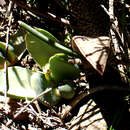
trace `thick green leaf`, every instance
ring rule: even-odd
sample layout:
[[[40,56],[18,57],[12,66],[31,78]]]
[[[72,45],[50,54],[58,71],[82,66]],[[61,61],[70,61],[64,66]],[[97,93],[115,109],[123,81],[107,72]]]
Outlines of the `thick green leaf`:
[[[41,97],[40,98],[41,103],[42,101],[46,101],[52,106],[58,104],[62,97],[61,96],[57,94],[57,89],[56,88],[52,88],[52,91],[48,92],[48,93]]]
[[[43,92],[46,88],[50,88],[51,87],[45,78],[45,77],[41,72],[37,72],[20,67],[10,67],[8,68],[9,84],[9,88],[8,93],[7,93],[9,97],[20,99],[31,99],[35,98],[35,97]],[[58,94],[57,96],[53,87],[52,91],[51,91],[44,95],[39,98],[40,101],[42,102],[46,101],[47,102],[51,105],[54,105],[58,103],[61,98]],[[4,90],[5,78],[4,70],[0,70],[0,94],[3,95],[4,95]]]
[[[62,97],[66,99],[70,99],[74,97],[75,93],[75,92],[74,88],[72,84],[63,84],[65,85],[58,86],[58,89],[61,96]]]
[[[2,53],[1,51],[0,54],[0,69],[3,69],[4,68],[5,58]],[[8,66],[11,64],[8,60],[7,63]]]
[[[59,53],[55,55],[50,58],[49,63],[49,68],[52,79],[58,82],[60,82],[64,80],[70,80],[75,79],[78,75],[79,77],[80,70],[78,66],[71,63],[68,63],[68,61],[69,57],[66,55],[62,53]]]
[[[8,45],[8,49],[7,58],[8,65],[10,65],[14,64],[17,60],[17,58],[15,54],[14,49],[11,45]],[[6,51],[6,43],[2,42],[0,42],[0,68],[1,70],[4,66],[4,62],[5,56],[4,58]]]
[[[34,72],[24,68],[20,67],[8,67],[8,73],[9,87],[8,94],[10,97],[19,98],[27,98],[31,99],[29,98],[34,98],[36,95],[33,89],[31,88],[30,79],[31,76]],[[4,93],[5,77],[4,70],[0,70],[0,90],[1,94]]]
[[[27,49],[35,61],[35,62],[39,64],[42,69],[44,67],[46,63],[48,63],[50,57],[57,53],[61,52],[61,50],[60,50],[49,45],[49,44],[35,36],[31,33],[27,33],[26,38],[26,45]],[[57,41],[55,42],[59,41],[52,35],[48,32],[44,30],[40,29],[37,29],[39,32],[45,35],[54,42]]]
[[[52,48],[54,48],[58,50],[63,51],[61,52],[69,55],[71,55],[69,56],[79,57],[77,54],[70,49],[66,47],[61,44],[60,43],[60,42],[56,40],[55,42],[55,38],[56,39],[53,35],[48,32],[44,30],[41,32],[38,31],[38,28],[37,30],[33,28],[25,23],[21,21],[19,21],[19,25],[21,26],[30,33],[39,39],[40,39],[50,46],[52,46]]]
[[[48,37],[48,39],[52,40],[54,42],[59,42],[59,40],[50,33],[47,31],[43,29],[39,28],[35,28],[37,31],[44,35]]]
[[[0,69],[4,68],[5,59],[1,51],[0,53]]]
[[[44,95],[40,97],[39,98],[41,102],[47,101],[45,102],[47,102],[51,105],[55,105],[60,101],[61,97],[60,96],[56,94],[56,92],[55,88],[53,88],[54,87],[50,86],[50,84],[46,79],[45,81],[45,77],[42,76],[44,75],[39,75],[39,73],[36,73],[32,75],[31,78],[31,85],[35,91],[36,93],[36,95],[38,95],[42,93],[46,88],[50,88],[52,87],[52,90],[53,91],[51,91]]]

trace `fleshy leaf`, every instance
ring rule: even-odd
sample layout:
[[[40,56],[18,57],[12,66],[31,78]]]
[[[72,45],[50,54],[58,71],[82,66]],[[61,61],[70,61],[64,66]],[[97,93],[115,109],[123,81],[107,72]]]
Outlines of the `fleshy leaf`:
[[[58,49],[51,46],[47,43],[44,41],[43,41],[37,37],[30,33],[29,32],[26,36],[26,45],[27,49],[35,61],[35,62],[39,64],[42,69],[44,67],[46,63],[48,63],[50,57],[59,52],[61,52],[61,50],[58,50]],[[40,29],[37,29],[37,30],[45,35],[51,39],[52,39],[53,42],[58,41],[55,37],[48,32],[44,30]]]
[[[8,49],[7,58],[8,66],[13,65],[17,60],[17,58],[15,54],[14,49],[11,45],[8,45]],[[3,56],[5,56],[6,48],[6,43],[2,42],[0,42],[0,52],[1,54],[0,55],[1,59],[0,64],[0,68],[1,70],[4,66],[4,62],[3,61],[5,57]]]
[[[40,72],[33,71],[25,68],[19,67],[8,67],[8,75],[9,85],[9,89],[7,93],[9,97],[13,98],[22,99],[31,99],[35,98],[35,97],[43,92],[47,88],[49,88],[53,86],[50,86],[45,78],[44,74],[43,74]],[[60,101],[61,97],[56,95],[56,93],[53,88],[52,91],[51,91],[44,95],[38,98],[42,102],[46,101],[47,102],[51,105],[55,105],[56,104]],[[4,76],[5,78],[4,70],[0,70],[0,94],[3,95],[4,95],[4,87],[5,81]]]
[[[96,38],[92,38],[84,36],[76,36],[72,38],[72,46],[74,51],[78,52],[83,55],[88,62],[92,65],[94,69],[98,71],[101,75],[103,75],[106,65],[109,53],[110,47],[110,38],[105,36],[103,36]]]
[[[42,69],[44,67],[46,63],[48,63],[50,57],[57,53],[63,53],[67,54],[71,56],[78,57],[78,55],[70,49],[62,45],[53,35],[46,31],[42,29],[38,29],[38,28],[35,29],[25,23],[21,21],[19,21],[19,25],[23,27],[28,33],[27,33],[25,41],[26,41],[26,46],[29,52],[37,63],[39,64]]]
[[[2,53],[1,51],[0,53],[0,69],[4,68],[5,58]],[[10,62],[8,60],[7,63],[8,67],[10,64]]]
[[[46,101],[52,106],[58,104],[62,97],[58,95],[57,94],[57,90],[56,92],[57,89],[56,88],[52,88],[52,91],[48,92],[48,93],[41,97],[40,98],[41,103],[42,101]]]
[[[31,87],[30,80],[31,76],[34,72],[30,70],[20,67],[8,67],[8,76],[9,86],[8,95],[13,98],[13,97],[16,98],[20,98],[18,99],[23,98],[28,98],[30,99],[35,97],[36,95],[34,91]],[[4,76],[5,78],[4,70],[0,70],[0,90],[1,94],[4,93],[4,88],[5,80]]]
[[[62,53],[59,53],[55,55],[50,58],[49,63],[49,68],[52,79],[58,82],[65,80],[70,80],[75,79],[78,75],[79,77],[80,70],[77,65],[71,64],[73,63],[68,63],[68,61],[69,57],[66,55]]]
[[[74,86],[71,84],[63,84],[65,85],[58,86],[58,89],[61,96],[62,97],[66,99],[72,99],[74,97],[75,93]]]

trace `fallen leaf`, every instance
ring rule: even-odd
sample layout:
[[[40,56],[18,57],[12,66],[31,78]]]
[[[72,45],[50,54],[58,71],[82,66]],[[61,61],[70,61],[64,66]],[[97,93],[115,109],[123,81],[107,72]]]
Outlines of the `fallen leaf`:
[[[110,38],[105,36],[98,37],[96,38],[92,38],[84,36],[74,36],[72,39],[72,46],[73,50],[79,53],[84,56],[87,61],[92,65],[94,69],[100,73],[102,75],[103,75],[106,65],[109,53],[110,47]]]

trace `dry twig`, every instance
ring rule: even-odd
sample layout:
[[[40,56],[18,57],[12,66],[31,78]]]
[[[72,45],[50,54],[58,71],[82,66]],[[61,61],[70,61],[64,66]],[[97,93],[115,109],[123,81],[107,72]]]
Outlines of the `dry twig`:
[[[9,37],[10,28],[11,24],[12,14],[11,9],[13,4],[11,0],[8,7],[7,15],[6,13],[8,19],[9,16],[7,28],[6,39],[6,45],[5,58],[5,65],[4,63],[5,73],[4,71],[5,75],[5,84],[4,89],[5,89],[4,93],[5,99],[5,106],[7,106],[7,91],[9,87],[8,74],[7,58],[8,51]]]
[[[48,12],[46,13],[40,12],[38,9],[30,7],[26,4],[19,0],[12,0],[13,4],[14,3],[23,9],[24,9],[31,12],[36,15],[39,16],[50,19],[51,20],[55,21],[61,24],[67,25],[71,26],[70,25],[69,21],[63,18],[59,18],[53,14]]]
[[[52,90],[52,88],[49,88],[47,89],[40,94],[35,98],[29,102],[28,101],[27,105],[24,106],[19,112],[15,114],[13,120],[9,121],[10,122],[7,122],[6,126],[10,127],[10,126],[13,122],[14,119],[16,119],[28,106],[35,101],[38,100],[39,97],[44,95]],[[48,105],[48,107],[50,107],[49,104],[48,104],[44,102],[44,104]]]

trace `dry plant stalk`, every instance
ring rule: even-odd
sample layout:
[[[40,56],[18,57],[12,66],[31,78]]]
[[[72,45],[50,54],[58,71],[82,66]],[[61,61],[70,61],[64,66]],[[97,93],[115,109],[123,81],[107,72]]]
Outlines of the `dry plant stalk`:
[[[7,58],[8,49],[9,39],[10,25],[11,27],[12,14],[11,9],[13,5],[12,1],[10,1],[9,4],[7,12],[6,16],[7,14],[7,19],[9,16],[7,29],[6,38],[6,46],[5,59],[4,70],[5,68],[5,84],[4,88],[5,90],[4,94],[5,98],[5,109],[7,106],[7,92],[9,87],[8,74]]]
[[[19,112],[15,114],[13,120],[9,121],[10,122],[7,122],[6,126],[10,127],[10,126],[13,122],[14,119],[16,119],[28,106],[35,101],[38,100],[39,97],[42,96],[47,93],[51,91],[52,89],[53,88],[49,88],[47,89],[40,94],[35,98],[29,102],[28,101],[27,105],[24,106]],[[47,103],[46,104],[47,107],[47,104],[49,108],[51,106]]]

